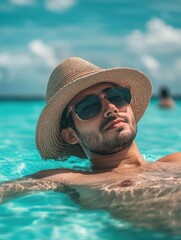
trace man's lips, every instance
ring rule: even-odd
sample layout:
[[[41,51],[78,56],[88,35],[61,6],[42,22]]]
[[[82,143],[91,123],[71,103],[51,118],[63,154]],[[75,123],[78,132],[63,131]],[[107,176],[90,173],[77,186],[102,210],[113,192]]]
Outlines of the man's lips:
[[[106,125],[104,130],[106,131],[114,128],[121,127],[127,122],[125,119],[121,118],[117,119],[111,121]]]

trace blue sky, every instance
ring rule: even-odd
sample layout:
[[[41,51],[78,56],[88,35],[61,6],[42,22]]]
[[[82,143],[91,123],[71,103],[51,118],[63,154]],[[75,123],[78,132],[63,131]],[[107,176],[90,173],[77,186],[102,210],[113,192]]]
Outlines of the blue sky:
[[[159,87],[163,85],[169,86],[173,94],[181,94],[181,7],[180,0],[81,0],[2,0],[0,6],[0,95],[45,95],[46,86],[50,73],[57,64],[64,59],[71,56],[78,56],[86,59],[102,67],[108,68],[117,67],[130,67],[137,68],[146,73],[152,81],[154,94],[157,94]]]

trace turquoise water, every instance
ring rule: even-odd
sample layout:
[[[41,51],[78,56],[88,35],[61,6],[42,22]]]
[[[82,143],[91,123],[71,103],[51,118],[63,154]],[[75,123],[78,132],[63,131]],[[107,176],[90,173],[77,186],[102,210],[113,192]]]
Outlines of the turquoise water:
[[[120,239],[133,240],[144,239],[181,239],[181,236],[167,236],[163,233],[158,233],[140,229],[134,228],[128,223],[112,218],[107,211],[89,210],[83,209],[71,200],[65,194],[52,192],[41,192],[10,201],[0,206],[0,239],[13,240],[20,240],[41,239],[46,240],[71,239],[92,239],[96,240],[107,239],[113,240]],[[59,162],[52,160],[45,161],[41,159],[35,147],[34,138],[36,122],[44,102],[12,102],[0,102],[0,148],[1,152],[0,159],[0,181],[15,179],[42,169],[62,167],[79,168],[89,168],[89,161],[72,158],[65,162]],[[136,140],[142,154],[148,161],[153,161],[167,154],[181,150],[181,101],[177,101],[177,107],[172,110],[162,110],[157,107],[157,100],[152,100],[150,105],[144,117],[140,122],[138,128],[138,134]]]

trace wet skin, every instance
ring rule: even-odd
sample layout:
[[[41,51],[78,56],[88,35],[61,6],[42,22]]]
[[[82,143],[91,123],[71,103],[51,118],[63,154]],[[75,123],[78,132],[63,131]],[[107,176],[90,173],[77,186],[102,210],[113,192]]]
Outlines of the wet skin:
[[[75,123],[76,129],[68,128],[62,131],[62,135],[66,141],[72,144],[80,144],[90,160],[92,164],[92,171],[88,172],[78,171],[67,169],[44,170],[18,180],[6,182],[0,184],[0,202],[4,202],[10,199],[24,195],[31,192],[52,190],[66,193],[76,202],[85,208],[94,209],[106,209],[115,217],[128,221],[136,226],[162,231],[175,234],[181,233],[181,153],[177,153],[171,154],[160,159],[153,163],[148,162],[144,160],[138,149],[134,140],[136,132],[136,124],[133,112],[130,105],[126,105],[118,109],[118,108],[105,99],[102,99],[102,108],[100,113],[94,118],[88,121],[82,121],[73,112],[73,118]],[[106,83],[94,86],[82,92],[71,101],[70,105],[76,101],[89,94],[101,94],[104,89],[112,87],[111,84]],[[100,151],[103,146],[107,154]],[[111,142],[112,146],[110,149],[106,146]],[[93,137],[90,138],[90,132]]]
[[[46,190],[53,190],[59,192],[63,192],[69,195],[73,201],[88,209],[106,209],[115,217],[129,222],[138,227],[142,227],[172,234],[181,234],[181,166],[179,162],[168,162],[163,159],[154,163],[146,163],[138,167],[131,167],[127,169],[115,169],[111,171],[84,172],[65,169],[44,170],[20,180],[5,183],[0,186],[1,194],[4,186],[4,201],[32,192]]]

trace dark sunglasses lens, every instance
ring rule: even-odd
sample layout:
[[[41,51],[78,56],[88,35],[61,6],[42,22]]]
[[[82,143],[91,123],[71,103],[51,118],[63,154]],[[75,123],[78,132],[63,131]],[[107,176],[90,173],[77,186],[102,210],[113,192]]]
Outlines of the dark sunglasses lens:
[[[78,102],[74,105],[74,109],[76,113],[79,117],[80,119],[84,120],[88,120],[92,118],[98,114],[101,108],[101,103],[98,97],[96,96],[88,96]]]
[[[114,88],[109,90],[106,94],[107,97],[109,101],[113,104],[118,107],[121,107],[127,104],[130,104],[131,100],[131,94],[129,90],[129,89],[121,87],[119,88]]]

